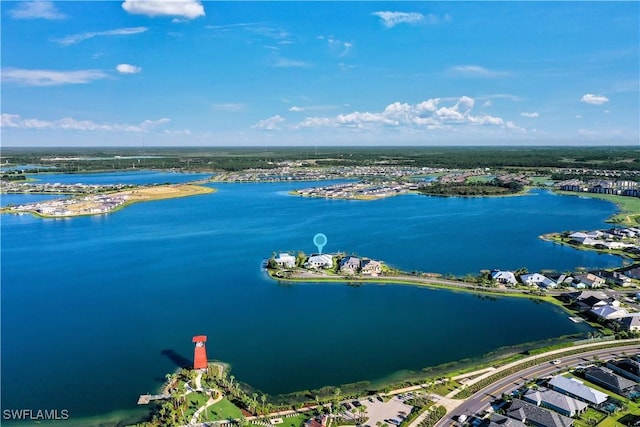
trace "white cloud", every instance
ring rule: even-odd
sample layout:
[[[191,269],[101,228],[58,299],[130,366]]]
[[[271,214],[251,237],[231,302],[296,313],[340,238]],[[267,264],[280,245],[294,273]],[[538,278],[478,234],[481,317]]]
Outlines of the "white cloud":
[[[499,117],[488,115],[473,115],[472,111],[475,105],[475,99],[465,96],[456,99],[454,104],[443,105],[443,100],[439,98],[430,99],[420,103],[414,104],[395,102],[386,106],[382,112],[355,112],[347,114],[343,114],[333,117],[308,117],[296,125],[297,128],[334,127],[368,128],[384,126],[388,127],[421,128],[431,129],[452,128],[459,126],[480,126],[497,127],[505,129],[522,130],[512,122],[506,121]]]
[[[149,29],[146,27],[132,27],[128,28],[123,28],[111,30],[96,32],[88,32],[71,35],[64,38],[53,40],[62,45],[70,45],[78,43],[83,41],[89,39],[100,36],[107,36],[130,35],[142,33],[147,31]]]
[[[608,98],[604,96],[591,94],[586,94],[581,98],[581,102],[582,102],[594,105],[601,105],[607,102],[610,102]]]
[[[402,24],[410,24],[414,25],[422,22],[426,18],[421,13],[413,12],[380,11],[378,11],[371,14],[380,18],[383,25],[388,28],[392,28],[397,25]]]
[[[218,104],[213,104],[212,107],[214,110],[219,111],[234,112],[243,111],[246,107],[246,105],[242,103],[222,103]]]
[[[59,11],[51,1],[26,1],[20,3],[13,9],[8,12],[10,16],[15,19],[37,19],[58,20],[65,19],[68,17]]]
[[[65,71],[26,69],[8,68],[2,70],[1,74],[3,83],[15,84],[21,86],[51,86],[69,84],[85,84],[97,80],[108,78],[107,74],[99,70],[87,70]]]
[[[206,15],[203,6],[199,0],[125,0],[122,4],[122,8],[129,13],[133,14],[151,16],[149,17],[164,16],[168,16],[179,17],[187,19],[193,19]]]
[[[274,64],[273,66],[277,68],[304,68],[312,66],[308,63],[303,61],[285,58],[278,58]]]
[[[288,109],[288,111],[293,112],[302,112],[306,110],[302,107],[292,106],[292,107]]]
[[[142,71],[141,67],[136,66],[129,64],[117,64],[116,69],[119,73],[124,74],[136,74],[141,72]]]
[[[523,117],[530,118],[537,118],[539,117],[539,113],[537,112],[530,112],[532,113],[526,112],[521,112],[521,114],[519,114]]]
[[[458,75],[463,77],[482,78],[493,78],[504,77],[510,75],[510,72],[492,70],[482,67],[478,65],[461,65],[457,66],[453,66],[450,70],[453,74]]]
[[[285,121],[285,119],[279,115],[277,115],[263,120],[261,120],[252,127],[253,128],[267,130],[274,130],[281,129],[279,125]]]
[[[146,133],[169,123],[170,119],[166,118],[162,118],[158,120],[145,120],[137,125],[125,124],[113,124],[99,123],[89,120],[79,120],[69,117],[53,121],[42,120],[33,118],[23,119],[18,115],[2,113],[0,123],[2,128],[12,128],[32,130],[60,130],[83,131],[131,132],[136,133]]]

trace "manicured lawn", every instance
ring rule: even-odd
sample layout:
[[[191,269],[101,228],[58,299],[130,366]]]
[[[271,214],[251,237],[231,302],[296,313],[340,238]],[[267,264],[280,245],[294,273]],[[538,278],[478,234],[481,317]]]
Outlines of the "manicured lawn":
[[[222,420],[227,419],[235,419],[239,418],[243,415],[238,407],[237,407],[225,397],[219,402],[209,407],[206,413],[207,414],[202,416],[208,421]]]
[[[461,383],[460,383],[456,381],[451,381],[446,384],[440,384],[429,390],[432,392],[439,395],[444,396],[455,389],[461,386]]]
[[[606,414],[602,413],[591,408],[589,408],[582,414],[581,414],[580,418],[575,420],[574,425],[577,427],[591,427],[600,423],[603,419],[607,418]]]
[[[529,178],[535,186],[536,185],[544,185],[549,182],[552,182],[552,180],[550,176],[535,176]]]
[[[303,426],[306,421],[314,415],[310,413],[304,413],[295,416],[286,418],[282,418],[284,423],[276,425],[279,427],[299,427]]]

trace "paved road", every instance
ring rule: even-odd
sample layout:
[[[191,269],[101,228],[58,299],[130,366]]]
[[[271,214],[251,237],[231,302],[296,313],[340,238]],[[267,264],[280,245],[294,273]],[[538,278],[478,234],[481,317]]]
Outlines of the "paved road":
[[[434,427],[457,426],[461,425],[456,421],[458,416],[464,414],[468,417],[481,412],[489,407],[491,401],[501,397],[502,393],[511,391],[521,386],[535,378],[540,378],[551,375],[567,366],[573,366],[590,362],[595,355],[600,359],[606,359],[614,357],[621,357],[623,353],[631,353],[640,351],[640,344],[635,344],[613,348],[596,350],[569,356],[559,356],[562,361],[561,366],[556,366],[548,362],[543,363],[523,370],[497,381],[481,390],[459,405],[456,409],[449,413],[441,420]]]

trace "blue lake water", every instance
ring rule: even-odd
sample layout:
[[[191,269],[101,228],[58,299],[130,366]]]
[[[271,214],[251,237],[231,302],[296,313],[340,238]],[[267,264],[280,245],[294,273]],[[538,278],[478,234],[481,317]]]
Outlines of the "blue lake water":
[[[481,297],[466,293],[401,286],[280,285],[267,278],[259,266],[274,250],[316,251],[311,238],[320,231],[328,236],[325,252],[346,251],[384,260],[400,269],[459,274],[493,268],[516,268],[569,270],[579,266],[618,266],[621,258],[570,249],[539,240],[538,236],[546,232],[602,228],[615,209],[611,203],[536,191],[527,196],[495,198],[441,198],[410,195],[369,202],[299,198],[286,194],[291,189],[307,187],[311,183],[273,183],[265,184],[215,184],[216,194],[135,204],[109,215],[61,219],[3,215],[1,223],[2,335],[2,408],[68,408],[73,418],[135,409],[138,394],[156,391],[166,373],[176,369],[176,360],[192,358],[192,335],[207,334],[208,357],[230,363],[236,378],[271,394],[385,377],[403,369],[417,369],[469,357],[476,357],[500,347],[585,331],[555,307],[523,299]]]
[[[123,171],[86,174],[58,174],[54,173],[48,174],[27,175],[28,177],[36,179],[39,183],[56,183],[73,184],[77,183],[90,184],[131,184],[140,185],[158,183],[183,183],[198,180],[212,176],[211,174],[175,172],[167,171],[143,170],[142,171],[122,172]]]

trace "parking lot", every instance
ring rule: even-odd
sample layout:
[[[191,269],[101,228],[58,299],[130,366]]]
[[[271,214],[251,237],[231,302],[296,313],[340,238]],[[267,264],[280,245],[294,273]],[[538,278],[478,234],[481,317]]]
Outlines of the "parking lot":
[[[412,411],[412,406],[408,405],[403,401],[409,398],[403,395],[403,397],[395,396],[387,401],[381,401],[374,397],[360,399],[358,402],[367,409],[366,415],[368,420],[364,423],[370,427],[375,427],[378,422],[387,424],[391,427],[394,426],[394,420],[399,423]],[[346,413],[356,419],[359,415],[353,408]]]

